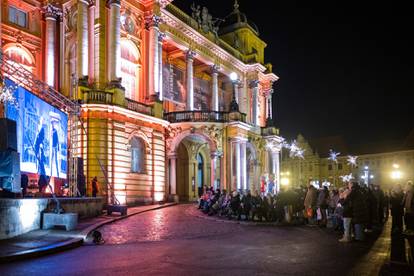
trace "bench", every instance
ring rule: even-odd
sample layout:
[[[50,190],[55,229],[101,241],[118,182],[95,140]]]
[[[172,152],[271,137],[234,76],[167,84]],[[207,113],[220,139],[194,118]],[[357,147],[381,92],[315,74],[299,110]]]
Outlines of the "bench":
[[[64,226],[66,229],[66,231],[70,231],[75,229],[77,225],[78,221],[78,214],[76,213],[63,213],[59,214],[55,213],[44,213],[43,216],[43,229],[49,229],[54,227],[55,226]]]
[[[107,207],[107,214],[110,215],[113,213],[111,212],[117,212],[121,214],[123,216],[127,214],[127,205],[119,205],[109,204]]]

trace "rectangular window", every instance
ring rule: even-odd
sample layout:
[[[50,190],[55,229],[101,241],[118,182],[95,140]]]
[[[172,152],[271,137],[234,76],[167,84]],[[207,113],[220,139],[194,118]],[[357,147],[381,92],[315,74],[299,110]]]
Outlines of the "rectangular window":
[[[339,163],[338,166],[338,170],[342,170],[342,163]]]
[[[330,163],[328,166],[328,170],[331,171],[332,169],[332,165]]]
[[[10,22],[25,28],[27,27],[27,13],[16,8],[12,6],[9,6],[9,22]]]

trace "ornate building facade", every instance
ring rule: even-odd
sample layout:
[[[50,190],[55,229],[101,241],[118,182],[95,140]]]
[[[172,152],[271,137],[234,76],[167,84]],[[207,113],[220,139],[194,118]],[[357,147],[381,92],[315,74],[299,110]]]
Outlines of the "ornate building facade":
[[[188,15],[166,0],[73,0],[67,1],[1,0],[1,45],[3,54],[66,97],[80,103],[79,120],[71,121],[70,144],[71,158],[82,160],[86,184],[97,175],[102,195],[115,196],[120,203],[132,204],[170,199],[179,200],[194,200],[203,185],[230,190],[258,190],[261,177],[272,178],[279,184],[279,155],[281,139],[272,123],[272,107],[273,83],[279,79],[272,71],[272,65],[264,63],[265,42],[260,39],[258,28],[241,12],[237,1],[224,22],[213,18],[205,7],[192,6],[192,14]]]

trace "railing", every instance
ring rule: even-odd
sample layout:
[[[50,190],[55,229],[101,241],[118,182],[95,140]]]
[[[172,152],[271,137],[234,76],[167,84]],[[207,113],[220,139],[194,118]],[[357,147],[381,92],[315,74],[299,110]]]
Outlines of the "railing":
[[[144,104],[139,102],[134,101],[130,99],[126,99],[126,107],[130,110],[148,115],[154,116],[153,115],[153,108],[149,105]]]
[[[209,111],[181,111],[177,112],[170,112],[164,114],[164,119],[171,123],[190,122],[221,122],[221,123],[233,121],[237,121],[246,122],[246,114],[242,113],[231,113],[227,112]]]
[[[88,103],[101,104],[113,104],[112,93],[101,90],[91,90],[89,91],[85,91],[84,94],[84,102],[90,104]]]
[[[148,115],[153,116],[153,110],[152,106],[137,102],[130,99],[125,99],[124,105],[116,104],[114,101],[112,92],[107,92],[103,90],[90,90],[88,91],[84,91],[84,95],[83,102],[89,104],[100,104],[115,105],[123,107],[136,112]]]

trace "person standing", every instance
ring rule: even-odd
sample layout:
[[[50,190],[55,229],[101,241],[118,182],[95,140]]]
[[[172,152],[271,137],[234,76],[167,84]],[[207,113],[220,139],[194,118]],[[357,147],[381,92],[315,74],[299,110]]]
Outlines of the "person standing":
[[[96,197],[98,192],[99,192],[98,185],[97,177],[95,176],[92,181],[92,197]]]
[[[393,234],[401,232],[403,227],[403,220],[402,218],[404,214],[403,203],[403,199],[404,197],[402,189],[400,184],[397,184],[395,188],[391,191],[390,202],[391,209],[392,223],[392,232]]]
[[[307,216],[308,222],[311,222],[308,220],[312,220],[313,217],[315,212],[315,208],[317,196],[317,192],[316,188],[312,185],[310,184],[308,188],[308,190],[305,197],[304,204],[305,211]]]
[[[409,230],[414,231],[414,200],[413,195],[414,197],[413,185],[411,181],[409,181],[408,183],[407,181],[406,192],[404,198],[404,207],[405,211],[404,220],[406,228],[406,230]]]
[[[28,175],[26,174],[22,174],[21,177],[21,183],[22,195],[24,198],[27,193],[28,183],[29,182]]]
[[[351,201],[349,200],[349,196],[352,190],[352,188],[353,184],[350,182],[347,189],[340,193],[340,197],[339,204],[341,205],[342,209],[343,225],[344,229],[344,233],[343,237],[338,241],[340,242],[350,242],[351,240],[351,230],[352,210]]]
[[[355,236],[355,241],[362,241],[365,239],[364,232],[366,226],[369,221],[370,217],[368,201],[368,192],[361,187],[360,187],[358,182],[354,182],[352,185],[351,193],[349,197],[351,201],[352,213],[352,223],[354,224]]]

